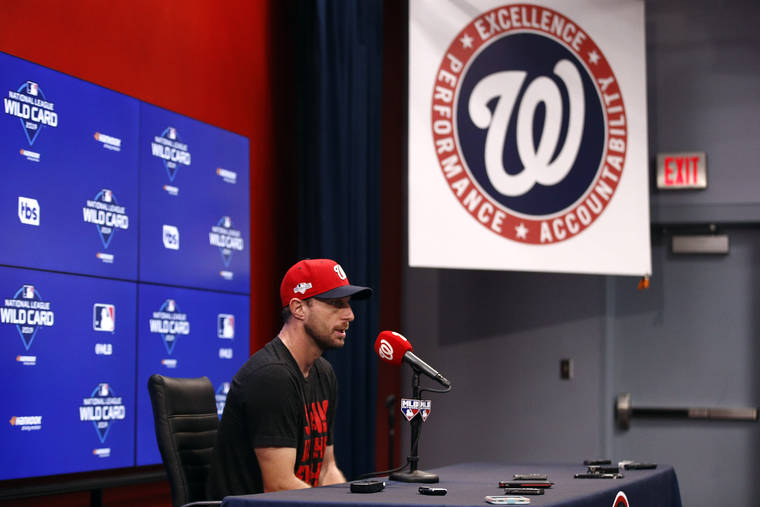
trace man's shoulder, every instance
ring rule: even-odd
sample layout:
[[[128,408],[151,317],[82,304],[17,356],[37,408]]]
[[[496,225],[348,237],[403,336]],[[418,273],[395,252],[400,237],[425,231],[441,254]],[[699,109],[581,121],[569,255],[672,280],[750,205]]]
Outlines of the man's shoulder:
[[[238,380],[261,376],[285,378],[293,376],[295,372],[287,357],[284,356],[278,346],[277,337],[259,350],[248,359],[240,369],[236,375]]]

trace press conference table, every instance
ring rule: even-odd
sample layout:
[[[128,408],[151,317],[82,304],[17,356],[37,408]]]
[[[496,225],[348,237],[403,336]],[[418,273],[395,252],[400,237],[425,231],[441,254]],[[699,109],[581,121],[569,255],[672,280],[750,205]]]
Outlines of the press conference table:
[[[478,462],[452,465],[426,471],[438,474],[441,482],[429,486],[445,487],[449,492],[444,496],[426,496],[418,493],[419,484],[410,484],[386,480],[385,489],[378,493],[363,494],[351,493],[348,483],[311,489],[226,497],[223,502],[223,507],[258,507],[262,506],[283,507],[312,505],[333,506],[356,505],[383,506],[440,505],[465,506],[481,506],[488,505],[483,498],[487,495],[502,495],[504,490],[497,485],[500,480],[511,480],[514,473],[546,473],[554,485],[542,495],[530,495],[530,505],[576,507],[681,507],[680,491],[674,469],[667,465],[659,465],[654,470],[625,470],[623,479],[575,479],[573,474],[587,471],[583,465],[513,465]],[[614,504],[617,494],[622,491],[629,502],[619,501]]]

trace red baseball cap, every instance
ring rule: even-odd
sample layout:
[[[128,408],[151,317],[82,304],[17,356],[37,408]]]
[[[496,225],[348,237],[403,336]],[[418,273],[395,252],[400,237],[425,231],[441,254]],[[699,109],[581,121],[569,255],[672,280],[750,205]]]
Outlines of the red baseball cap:
[[[342,267],[335,261],[328,259],[306,259],[298,262],[287,271],[281,283],[280,292],[282,307],[288,306],[292,298],[306,299],[315,296],[326,299],[350,296],[359,299],[369,297],[372,293],[372,288],[351,285]]]

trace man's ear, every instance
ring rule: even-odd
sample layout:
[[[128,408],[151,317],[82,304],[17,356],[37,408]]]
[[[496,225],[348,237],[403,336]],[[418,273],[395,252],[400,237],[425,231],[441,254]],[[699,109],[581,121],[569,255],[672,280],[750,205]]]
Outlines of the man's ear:
[[[289,308],[292,316],[299,320],[305,320],[305,311],[304,307],[307,306],[305,301],[297,298],[292,298],[289,303]]]

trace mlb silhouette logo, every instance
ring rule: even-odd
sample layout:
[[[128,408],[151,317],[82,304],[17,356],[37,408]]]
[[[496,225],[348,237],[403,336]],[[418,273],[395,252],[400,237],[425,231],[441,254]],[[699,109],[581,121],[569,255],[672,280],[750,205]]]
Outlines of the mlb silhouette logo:
[[[175,300],[169,298],[166,302],[166,311],[169,312],[174,312],[176,309],[176,305]]]
[[[112,201],[112,191],[105,189],[103,189],[103,198],[104,202],[111,203]]]
[[[172,127],[170,127],[169,126],[167,135],[169,139],[174,140],[175,140],[177,136],[176,133],[176,129]]]
[[[416,416],[419,411],[419,409],[418,409],[407,408],[402,410],[403,415],[405,416],[408,421],[410,421]]]
[[[103,397],[108,396],[109,392],[109,384],[105,383],[101,383],[100,385],[99,396]]]
[[[218,338],[227,339],[234,339],[234,322],[235,318],[234,315],[228,314],[218,314]]]
[[[33,96],[37,96],[39,91],[39,84],[31,81],[27,81],[27,92],[28,94]]]
[[[111,332],[115,331],[115,305],[109,304],[96,304],[93,305],[93,328],[96,331]]]
[[[34,297],[35,289],[33,285],[25,285],[23,286],[22,297],[25,299],[33,299]]]
[[[223,222],[223,226],[226,228],[230,228],[231,226],[231,219],[229,216],[225,216]]]

